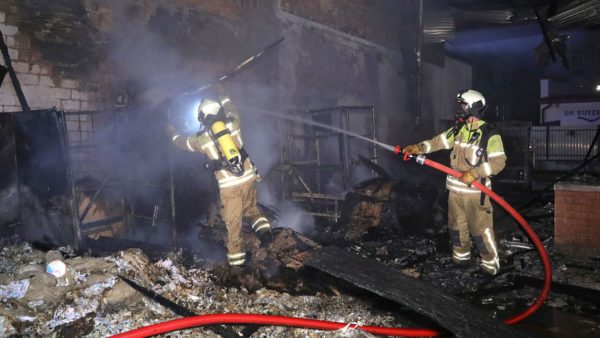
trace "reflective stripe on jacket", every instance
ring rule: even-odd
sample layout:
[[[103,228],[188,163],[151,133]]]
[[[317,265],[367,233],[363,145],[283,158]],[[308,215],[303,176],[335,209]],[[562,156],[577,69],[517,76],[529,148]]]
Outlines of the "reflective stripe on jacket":
[[[483,155],[483,152],[479,145],[483,137],[481,128],[486,122],[482,120],[465,124],[456,135],[448,135],[450,129],[438,135],[433,138],[420,143],[426,153],[430,153],[443,149],[452,149],[450,156],[450,164],[453,169],[461,172],[465,172],[473,169],[478,179],[490,177],[496,175],[505,167],[506,161],[506,157],[500,135],[496,134],[491,136],[488,141],[487,150],[487,162]],[[467,186],[454,177],[449,175],[446,181],[446,185],[447,189],[460,193],[476,193],[480,192],[476,188]],[[490,179],[485,179],[485,185],[491,189],[491,184]]]
[[[177,147],[191,152],[199,152],[207,155],[210,160],[220,160],[219,151],[216,144],[206,131],[199,135],[186,137],[185,136],[175,135],[172,140]],[[235,176],[226,169],[222,169],[215,171],[215,176],[218,182],[220,188],[232,187],[258,178],[256,169],[250,159],[246,158],[244,162],[244,174],[239,177]],[[227,119],[226,127],[229,129],[231,136],[237,148],[240,149],[244,146],[242,138],[237,110],[228,97],[224,96],[220,98],[221,104],[225,110]]]

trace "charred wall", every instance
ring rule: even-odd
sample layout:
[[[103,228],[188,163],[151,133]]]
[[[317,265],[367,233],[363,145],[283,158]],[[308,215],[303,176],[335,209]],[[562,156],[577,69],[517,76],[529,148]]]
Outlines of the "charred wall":
[[[231,95],[241,109],[245,142],[262,175],[267,178],[279,161],[280,144],[276,119],[247,108],[252,107],[283,114],[290,109],[311,109],[345,105],[373,105],[377,112],[377,137],[385,142],[404,144],[417,138],[413,133],[397,133],[397,127],[413,123],[417,22],[417,9],[413,1],[379,0],[375,1],[353,0],[340,5],[335,1],[193,0],[126,0],[73,0],[41,1],[0,0],[0,27],[6,38],[15,69],[31,107],[37,109],[54,107],[69,112],[108,110],[124,104],[116,100],[124,97],[153,111],[168,99],[175,99],[182,91],[205,84],[226,72],[279,37],[285,37],[283,44],[225,84]],[[85,143],[92,134],[92,129],[102,128],[102,121],[84,116],[67,115],[67,126],[71,143]],[[0,89],[0,111],[21,111],[8,78]],[[91,153],[90,167],[100,168],[93,163],[103,160],[100,153]],[[190,116],[194,120],[194,102],[187,102]]]
[[[265,101],[281,110],[292,107],[307,108],[329,104],[363,103],[377,106],[382,120],[389,118],[398,123],[406,109],[408,69],[414,58],[414,5],[407,1],[373,1],[355,0],[341,6],[333,1],[251,1],[241,0],[219,1],[160,1],[60,0],[51,2],[36,0],[29,1],[3,0],[0,4],[4,24],[1,28],[6,36],[16,68],[32,108],[56,107],[67,111],[88,110],[110,107],[120,92],[132,91],[138,94],[152,90],[151,101],[158,101],[174,93],[169,92],[156,95],[156,87],[172,88],[173,81],[178,83],[176,90],[217,76],[279,36],[286,36],[286,47],[278,53],[279,66],[255,67],[233,85],[243,97],[262,96],[267,98],[252,101]],[[18,104],[9,85],[5,84],[1,92],[2,111],[18,111]],[[244,85],[255,87],[257,83],[268,88],[269,94],[253,93]]]
[[[0,29],[4,36],[14,68],[21,84],[24,93],[32,109],[41,109],[54,107],[66,110],[87,110],[96,109],[101,98],[100,79],[95,82],[79,76],[78,67],[86,68],[91,67],[89,57],[79,57],[80,54],[90,55],[86,46],[75,47],[68,45],[80,40],[89,41],[89,38],[78,37],[79,32],[69,35],[72,30],[64,27],[54,27],[47,25],[40,31],[32,32],[35,26],[29,22],[40,12],[30,12],[22,3],[0,2]],[[10,79],[6,78],[0,89],[0,112],[12,112],[21,110]],[[43,23],[51,19],[47,17],[42,17],[39,22]],[[96,62],[95,73],[101,67]],[[59,16],[54,20],[61,21]],[[65,42],[61,47],[60,42]]]

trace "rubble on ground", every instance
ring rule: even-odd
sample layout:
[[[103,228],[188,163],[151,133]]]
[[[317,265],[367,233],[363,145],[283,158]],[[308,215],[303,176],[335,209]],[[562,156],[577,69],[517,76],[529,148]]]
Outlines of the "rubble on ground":
[[[293,316],[334,321],[362,323],[371,325],[398,326],[397,316],[393,313],[374,309],[374,303],[351,296],[321,293],[296,295],[264,288],[251,292],[244,288],[222,286],[215,282],[216,278],[211,271],[214,267],[189,268],[182,265],[177,254],[172,253],[161,260],[153,262],[139,249],[131,249],[100,258],[76,257],[66,260],[69,276],[62,286],[55,277],[39,269],[29,268],[38,265],[43,254],[34,250],[27,244],[3,249],[0,259],[4,262],[0,290],[0,336],[31,335],[35,336],[104,337],[179,317],[154,301],[145,298],[120,279],[118,275],[123,275],[141,285],[199,314],[218,313],[251,313]],[[272,336],[307,337],[340,336],[340,332],[330,333],[311,330],[267,326],[259,328],[253,337]],[[218,337],[214,333],[202,328],[178,332],[176,336],[193,336]],[[350,337],[367,337],[371,335],[357,330],[345,333]]]
[[[180,317],[157,302],[140,294],[118,276],[123,276],[167,299],[198,314],[233,313],[269,314],[396,327],[424,327],[419,318],[398,304],[390,306],[365,292],[359,292],[317,271],[307,271],[302,264],[303,255],[321,245],[288,229],[278,228],[275,232],[275,241],[265,246],[251,234],[246,237],[252,267],[243,274],[244,279],[233,279],[225,262],[212,262],[180,249],[162,251],[134,249],[121,250],[101,257],[73,256],[64,248],[68,270],[64,277],[58,279],[44,271],[44,252],[24,243],[3,248],[0,254],[0,336],[13,336],[104,337]],[[465,266],[455,266],[450,259],[450,246],[444,225],[432,225],[417,233],[387,231],[387,237],[370,236],[368,231],[358,240],[346,241],[341,234],[323,234],[327,239],[361,256],[368,257],[446,290],[451,294],[461,296],[503,318],[522,310],[537,297],[544,276],[539,258],[528,239],[517,228],[498,239],[502,269],[496,277],[482,273],[476,258]],[[543,242],[552,260],[554,287],[544,307],[577,316],[586,323],[584,336],[600,332],[600,317],[598,309],[600,290],[600,260],[592,258],[584,261],[554,254],[552,246],[553,204],[538,205],[530,214],[532,226]],[[343,332],[328,332],[294,328],[263,326],[249,337],[339,337]],[[196,328],[171,334],[180,337],[197,336],[218,337],[216,333],[206,328]],[[222,242],[223,231],[211,228],[204,235]],[[366,332],[356,330],[343,333],[353,337],[370,337]],[[229,326],[238,331],[244,326]]]

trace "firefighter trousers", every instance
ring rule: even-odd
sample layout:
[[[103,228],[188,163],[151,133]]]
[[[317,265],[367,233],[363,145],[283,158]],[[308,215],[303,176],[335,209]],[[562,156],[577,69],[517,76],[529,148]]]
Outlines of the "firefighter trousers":
[[[242,230],[242,226],[243,218],[248,219],[253,226],[253,230],[258,231],[267,228],[270,230],[270,225],[257,206],[257,201],[255,185],[255,181],[254,180],[234,186],[220,189],[220,195],[222,208],[221,211],[221,216],[226,226],[228,232],[227,245],[228,252],[227,257],[230,265],[241,265],[245,263],[246,256]]]
[[[493,228],[493,210],[488,196],[485,196],[482,206],[480,193],[465,193],[461,194],[456,192],[450,191],[448,201],[448,224],[450,237],[453,248],[453,254],[452,259],[458,263],[470,260],[471,237],[480,254],[482,261],[482,267],[490,272],[495,274],[499,268],[499,261]]]

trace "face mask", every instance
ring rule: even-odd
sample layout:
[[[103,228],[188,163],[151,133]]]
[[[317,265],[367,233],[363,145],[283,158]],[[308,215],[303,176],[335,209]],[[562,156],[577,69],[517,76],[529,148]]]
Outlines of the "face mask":
[[[471,115],[468,111],[467,104],[463,102],[457,102],[456,107],[456,114],[454,118],[455,123],[464,123]]]

